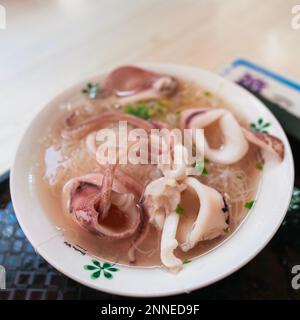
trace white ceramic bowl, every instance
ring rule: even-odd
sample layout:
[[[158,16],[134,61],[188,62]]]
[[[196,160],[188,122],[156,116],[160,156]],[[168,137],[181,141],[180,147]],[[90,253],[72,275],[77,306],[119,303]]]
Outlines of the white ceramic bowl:
[[[257,254],[270,240],[279,227],[286,213],[290,201],[294,178],[294,170],[292,154],[286,135],[276,119],[268,109],[257,99],[245,90],[236,85],[216,75],[198,68],[183,66],[163,64],[148,64],[143,66],[155,71],[168,74],[195,81],[202,87],[214,92],[226,101],[236,112],[241,114],[251,122],[256,122],[259,117],[272,124],[270,132],[281,139],[284,143],[286,152],[283,163],[276,162],[265,153],[266,161],[263,172],[259,195],[255,205],[237,231],[226,241],[218,247],[185,266],[179,274],[175,275],[158,268],[152,269],[118,266],[119,271],[110,271],[111,279],[105,277],[102,270],[100,277],[92,279],[91,274],[98,270],[86,270],[85,265],[93,265],[92,258],[89,254],[83,254],[64,243],[64,238],[57,230],[44,210],[36,189],[35,179],[32,170],[38,145],[37,140],[47,127],[48,119],[52,117],[58,104],[62,100],[64,95],[59,96],[42,110],[30,124],[19,145],[11,172],[11,192],[14,206],[18,220],[24,232],[35,249],[42,256],[57,269],[71,278],[85,285],[99,290],[121,295],[147,297],[172,295],[195,290],[213,283],[227,276],[243,266]],[[96,78],[99,82],[106,75],[104,73]],[[74,88],[83,88],[81,84]],[[103,268],[103,261],[98,260]]]

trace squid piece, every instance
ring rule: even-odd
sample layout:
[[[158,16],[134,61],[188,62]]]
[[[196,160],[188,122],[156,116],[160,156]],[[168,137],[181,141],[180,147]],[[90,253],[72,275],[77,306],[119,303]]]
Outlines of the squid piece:
[[[123,182],[122,183],[125,187],[127,190],[131,190],[138,198],[141,197],[144,187],[142,183],[124,171],[120,166],[116,166],[114,173],[114,177],[118,180]],[[99,145],[97,142],[97,132],[91,132],[86,138],[86,146],[87,150],[92,156],[96,158],[96,160],[101,168],[103,168],[103,160],[105,159],[99,159],[97,150],[98,150]],[[118,150],[117,154],[118,156],[116,160],[117,164],[120,161],[118,160],[121,154],[122,157],[122,151]],[[133,143],[127,142],[128,146],[129,146]],[[118,135],[118,132],[116,132],[116,135]],[[126,153],[129,150],[125,150]]]
[[[98,236],[106,236],[115,239],[121,239],[126,238],[134,234],[137,230],[141,221],[141,214],[135,202],[133,194],[127,191],[125,187],[118,181],[113,179],[113,170],[109,165],[105,170],[104,175],[100,174],[92,174],[72,179],[66,183],[63,189],[64,200],[66,200],[66,206],[68,211],[76,222],[82,227]],[[120,228],[117,219],[121,219],[123,228]]]
[[[150,222],[159,229],[162,230],[161,249],[161,261],[170,271],[177,272],[181,269],[183,264],[181,260],[174,255],[174,251],[178,245],[176,238],[176,234],[180,216],[176,212],[177,205],[180,203],[181,193],[186,187],[184,184],[180,184],[174,179],[168,179],[163,177],[153,181],[147,186],[145,190],[143,206],[144,206],[148,213],[150,218]]]
[[[137,207],[140,212],[141,218],[141,222],[139,228],[131,246],[128,252],[128,256],[130,263],[134,263],[136,260],[136,251],[139,246],[145,239],[148,233],[150,225],[149,222],[149,217],[144,211],[144,209],[142,203],[137,203]]]
[[[161,169],[163,173],[166,178],[179,179],[183,179],[186,175],[186,170],[187,164],[185,161],[187,157],[187,152],[186,148],[182,145],[175,145],[173,150],[174,154],[174,163],[172,168],[169,164],[168,167],[170,167],[166,169],[165,166],[160,166]]]
[[[205,155],[208,159],[221,164],[232,164],[238,161],[244,157],[248,151],[249,147],[248,142],[252,143],[263,149],[267,150],[272,153],[281,161],[284,159],[284,144],[280,139],[274,136],[241,127],[230,111],[223,109],[190,109],[182,112],[181,124],[181,128],[202,129],[209,125],[215,121],[219,120],[220,127],[225,141],[221,148],[215,149],[210,148],[204,136],[204,149]]]
[[[243,127],[243,131],[245,136],[248,141],[258,146],[263,149],[267,150],[272,153],[281,161],[284,159],[284,152],[285,154],[284,146],[283,142],[278,138],[272,135],[254,131],[249,129],[244,129]]]
[[[203,184],[195,178],[189,177],[184,180],[185,185],[195,190],[199,199],[200,203],[200,208],[196,220],[193,225],[186,238],[186,241],[180,245],[180,246],[183,251],[187,251],[191,249],[200,241],[213,239],[224,233],[224,230],[229,226],[226,222],[227,218],[227,205],[224,200],[221,194],[214,189]]]
[[[138,101],[164,98],[174,94],[178,85],[177,81],[173,77],[158,74],[141,68],[130,66],[124,66],[116,69],[109,74],[103,86],[104,90],[119,97],[118,104],[125,105]]]
[[[111,112],[107,112],[101,114],[97,116],[92,117],[84,121],[77,125],[70,125],[69,121],[66,120],[66,127],[62,131],[62,137],[66,139],[79,139],[85,136],[89,133],[98,129],[110,123],[120,121],[126,121],[136,127],[141,128],[148,132],[152,129],[156,129],[158,127],[149,121],[144,120],[132,115],[127,114],[123,113]]]
[[[107,165],[105,169],[102,181],[100,193],[100,199],[98,205],[96,205],[99,213],[101,213],[100,219],[103,220],[106,218],[111,207],[111,204],[113,200],[112,197],[112,189],[114,177],[114,173],[116,166],[117,165]],[[118,200],[116,201],[115,205],[120,208],[120,202],[122,203],[123,202],[121,198],[115,200]],[[115,198],[118,198],[115,194]],[[124,197],[124,194],[121,195]]]
[[[188,151],[186,147],[180,144],[175,144],[172,151],[173,151],[174,156],[173,163],[164,165],[162,164],[158,166],[161,171],[162,171],[163,175],[167,178],[179,180],[183,180],[185,178],[189,175],[200,175],[200,172],[191,165],[189,160]]]
[[[125,172],[118,166],[115,171],[115,177],[118,181],[122,181],[123,186],[128,190],[130,190],[138,197],[140,197],[142,194],[144,188],[143,184],[138,181],[127,173]]]
[[[182,260],[181,260],[174,255],[174,250],[178,247],[178,242],[175,237],[176,237],[177,228],[179,223],[180,216],[174,211],[166,215],[166,216],[162,232],[161,245],[161,260],[164,266],[174,273],[179,272],[182,268],[183,264]]]
[[[149,183],[145,189],[144,196],[143,205],[149,215],[151,223],[160,230],[162,230],[165,219],[165,215],[170,212],[175,211],[177,206],[180,202],[181,197],[180,193],[186,188],[183,184],[179,184],[175,179],[170,179],[163,177],[161,177]]]
[[[224,139],[224,143],[221,148],[214,149],[210,147],[205,137],[203,139],[204,146],[200,145],[199,148],[205,152],[205,157],[211,161],[223,164],[231,164],[237,162],[243,158],[248,151],[249,147],[248,143],[244,136],[242,129],[233,115],[228,111],[224,109],[190,109],[182,113],[181,125],[183,128],[198,129],[203,129],[214,122],[218,120]],[[197,142],[201,143],[202,141]],[[195,131],[194,136],[195,138]]]

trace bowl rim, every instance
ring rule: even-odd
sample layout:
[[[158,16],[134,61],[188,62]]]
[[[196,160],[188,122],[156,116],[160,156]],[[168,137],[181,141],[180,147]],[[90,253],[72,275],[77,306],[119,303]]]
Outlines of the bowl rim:
[[[200,72],[212,75],[225,83],[229,83],[233,86],[234,90],[242,91],[256,101],[256,103],[272,118],[272,123],[276,123],[276,126],[280,128],[280,132],[281,136],[285,141],[286,161],[288,161],[289,176],[293,176],[289,181],[289,187],[286,191],[288,196],[281,217],[278,221],[277,225],[268,233],[268,235],[244,260],[237,262],[235,266],[226,272],[222,272],[217,276],[213,277],[204,283],[191,285],[187,286],[190,292],[200,288],[205,287],[222,279],[233,273],[245,265],[257,255],[267,244],[278,230],[285,216],[289,205],[294,183],[294,164],[290,145],[285,133],[278,121],[272,113],[260,100],[243,88],[234,83],[215,74],[197,67],[183,65],[173,64],[144,63],[140,64],[135,64],[149,69],[168,69],[170,70],[179,68],[183,70],[189,70],[192,72]],[[30,130],[41,114],[58,98],[62,95],[80,84],[78,83],[63,91],[48,102],[35,116],[29,124],[23,134],[18,146],[10,173],[10,188],[12,200],[16,215],[22,230],[33,246],[35,241],[30,231],[23,222],[23,218],[21,213],[23,209],[19,205],[18,195],[15,188],[17,181],[17,160],[21,145],[25,136]],[[103,286],[98,283],[90,283],[75,273],[66,272],[61,266],[59,262],[54,260],[46,249],[41,248],[36,251],[50,264],[59,271],[67,276],[84,285],[95,289],[118,295],[134,297],[154,297],[171,296],[185,292],[182,288],[174,289],[167,292],[160,293],[159,290],[156,292],[135,293],[115,290],[107,286]],[[109,70],[105,70],[98,73],[98,76],[106,75]],[[96,77],[89,77],[88,81]],[[82,83],[87,82],[82,80]]]

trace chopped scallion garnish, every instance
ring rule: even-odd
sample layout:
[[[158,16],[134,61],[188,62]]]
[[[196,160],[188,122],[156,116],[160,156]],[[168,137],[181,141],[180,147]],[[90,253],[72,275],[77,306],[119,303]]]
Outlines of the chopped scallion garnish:
[[[82,90],[82,93],[86,94],[91,99],[95,99],[97,95],[100,90],[100,88],[99,84],[97,84],[87,83],[86,87]]]
[[[184,259],[183,262],[183,264],[187,264],[193,261],[189,259]]]
[[[177,214],[182,215],[184,213],[184,209],[178,204],[176,208],[176,212]]]
[[[253,199],[252,201],[246,202],[244,206],[246,207],[244,208],[251,209],[252,208],[255,202]]]
[[[257,163],[256,164],[256,169],[261,171],[262,169],[263,171],[263,164],[259,162]]]

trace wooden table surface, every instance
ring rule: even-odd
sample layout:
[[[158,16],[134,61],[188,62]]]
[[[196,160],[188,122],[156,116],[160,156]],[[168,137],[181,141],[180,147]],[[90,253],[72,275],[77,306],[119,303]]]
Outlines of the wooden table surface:
[[[107,68],[127,63],[144,62],[167,62],[194,65],[218,72],[231,60],[238,56],[247,57],[272,70],[300,79],[300,30],[293,30],[291,26],[292,7],[300,1],[292,0],[142,0],[0,0],[0,4],[5,7],[7,25],[5,30],[0,30],[0,142],[1,148],[0,173],[8,169],[14,154],[16,146],[24,129],[36,113],[54,96],[66,88]]]

